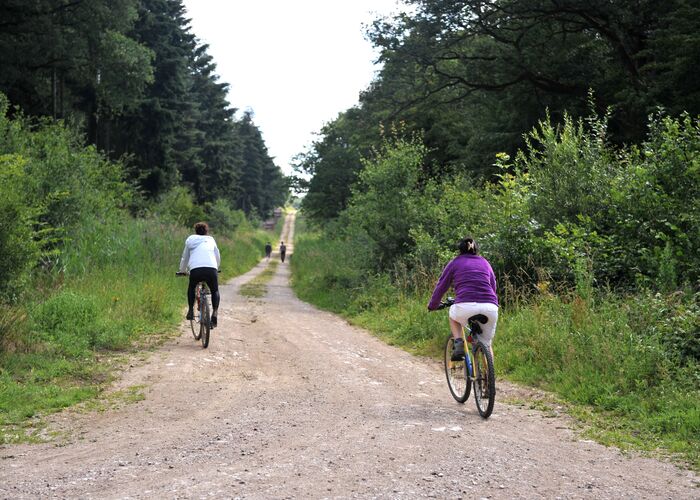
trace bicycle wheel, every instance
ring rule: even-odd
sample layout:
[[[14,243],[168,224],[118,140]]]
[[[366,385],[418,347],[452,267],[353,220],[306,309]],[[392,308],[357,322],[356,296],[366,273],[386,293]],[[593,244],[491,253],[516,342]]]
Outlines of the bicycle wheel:
[[[201,303],[202,309],[202,313],[200,325],[200,330],[201,340],[203,348],[207,348],[209,343],[210,331],[211,325],[210,320],[210,316],[209,293],[202,292],[201,296],[202,300]]]
[[[468,399],[471,388],[471,381],[469,377],[469,371],[465,360],[459,361],[452,361],[451,359],[454,342],[451,333],[446,340],[444,352],[444,360],[445,372],[449,389],[454,399],[460,403],[464,403]]]
[[[490,349],[481,342],[477,342],[474,351],[474,364],[475,376],[474,383],[475,401],[479,414],[485,419],[491,415],[494,406],[496,390],[495,385],[495,373],[493,359]]]
[[[200,285],[198,285],[196,291],[196,298],[195,302],[196,310],[192,320],[190,320],[190,325],[194,339],[199,341],[201,337],[201,298],[201,294]]]

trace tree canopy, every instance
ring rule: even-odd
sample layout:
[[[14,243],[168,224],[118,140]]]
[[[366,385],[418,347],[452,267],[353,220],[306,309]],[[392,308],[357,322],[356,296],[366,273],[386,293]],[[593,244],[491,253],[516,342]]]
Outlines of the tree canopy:
[[[88,140],[112,159],[125,159],[132,179],[147,197],[157,198],[175,186],[185,184],[200,203],[223,198],[231,207],[264,215],[286,200],[287,185],[281,170],[268,155],[261,135],[248,113],[239,119],[227,100],[228,84],[220,82],[211,56],[192,32],[181,0],[41,0],[30,2],[7,0],[0,5],[0,90],[26,114],[64,119],[83,132]],[[260,152],[255,155],[247,154],[251,148]]]
[[[573,117],[587,116],[592,101],[598,114],[609,112],[609,140],[619,145],[640,143],[647,135],[648,116],[660,108],[674,117],[686,110],[692,117],[700,113],[700,81],[694,76],[700,60],[700,5],[686,0],[624,0],[613,2],[601,0],[406,0],[411,12],[376,20],[368,29],[368,37],[379,50],[383,66],[374,82],[362,93],[358,106],[343,113],[321,130],[320,137],[300,160],[296,168],[313,176],[309,182],[305,206],[318,221],[334,219],[347,205],[353,183],[362,167],[358,159],[349,160],[341,151],[363,156],[381,144],[382,131],[397,125],[405,134],[421,132],[428,151],[422,170],[424,179],[438,179],[468,173],[476,183],[496,180],[495,154],[502,151],[512,155],[525,146],[524,135],[548,115],[555,123],[563,123],[566,112]]]

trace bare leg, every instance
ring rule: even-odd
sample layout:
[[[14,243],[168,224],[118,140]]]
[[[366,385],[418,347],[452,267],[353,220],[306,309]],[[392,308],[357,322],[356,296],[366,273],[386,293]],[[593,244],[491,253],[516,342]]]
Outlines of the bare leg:
[[[451,318],[449,318],[450,329],[452,333],[454,339],[457,339],[462,338],[462,325],[458,322],[454,320]]]

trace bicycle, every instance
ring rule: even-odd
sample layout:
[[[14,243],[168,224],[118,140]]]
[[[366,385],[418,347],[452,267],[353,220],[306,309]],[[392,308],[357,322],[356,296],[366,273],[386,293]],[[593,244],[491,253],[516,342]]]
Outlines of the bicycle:
[[[454,348],[454,339],[451,332],[446,340],[444,352],[444,364],[448,387],[454,399],[460,403],[466,402],[469,397],[472,386],[474,387],[474,397],[478,412],[482,418],[487,419],[492,413],[495,401],[495,373],[492,353],[488,347],[477,339],[481,331],[481,324],[488,322],[488,318],[480,313],[468,318],[467,324],[462,330],[462,335],[465,341],[465,356],[463,360],[457,361],[452,361],[452,352]],[[454,299],[450,297],[445,301],[441,302],[438,310],[446,308],[454,304]]]
[[[211,295],[208,286],[204,281],[197,283],[195,290],[195,305],[196,309],[194,312],[193,319],[190,320],[190,327],[195,340],[201,340],[203,348],[207,348],[209,343],[211,327],[211,312],[212,308],[211,301]],[[188,273],[175,272],[177,276],[187,276]]]

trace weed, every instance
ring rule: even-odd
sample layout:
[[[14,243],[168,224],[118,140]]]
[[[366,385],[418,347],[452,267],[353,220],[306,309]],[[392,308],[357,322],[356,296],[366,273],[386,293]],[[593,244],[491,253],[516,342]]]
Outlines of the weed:
[[[278,261],[270,261],[267,266],[266,269],[253,279],[247,283],[243,284],[240,289],[240,294],[246,297],[257,298],[263,297],[267,292],[267,283],[274,277],[278,265]]]

